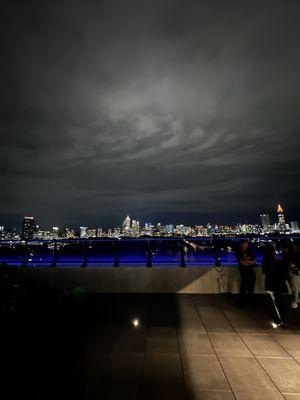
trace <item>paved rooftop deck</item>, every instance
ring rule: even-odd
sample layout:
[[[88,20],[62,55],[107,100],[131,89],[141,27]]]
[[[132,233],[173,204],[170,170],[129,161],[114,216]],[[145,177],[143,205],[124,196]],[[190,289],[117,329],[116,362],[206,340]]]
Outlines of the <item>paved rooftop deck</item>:
[[[259,298],[256,305],[243,310],[237,307],[233,296],[217,295],[97,295],[59,312],[36,310],[32,314],[8,319],[5,340],[6,359],[3,363],[7,369],[0,389],[1,399],[12,398],[51,399],[55,398],[78,399],[133,399],[252,400],[300,399],[300,310],[288,310],[288,330],[271,328],[272,317],[269,313],[265,299]],[[135,327],[132,322],[135,318],[140,325]]]

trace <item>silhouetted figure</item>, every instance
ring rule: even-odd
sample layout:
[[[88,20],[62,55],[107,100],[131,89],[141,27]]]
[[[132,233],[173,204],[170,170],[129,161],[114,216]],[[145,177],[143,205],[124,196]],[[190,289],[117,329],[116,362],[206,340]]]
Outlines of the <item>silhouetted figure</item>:
[[[294,296],[294,300],[292,304],[291,305],[292,308],[295,308],[300,307],[300,243],[298,242],[295,246],[295,250],[290,271],[290,278],[293,292]]]
[[[288,263],[289,261],[288,269],[289,267],[288,273],[289,271],[289,280],[293,295],[293,300],[291,304],[291,307],[295,309],[299,307],[300,301],[300,244],[298,241],[293,248],[290,248],[289,252]]]
[[[252,253],[249,248],[249,244],[247,240],[242,240],[239,244],[239,246],[236,252],[237,259],[239,264],[239,268],[241,280],[240,287],[240,300],[241,306],[245,306],[248,301],[250,302],[252,301],[256,280],[256,276],[254,268],[255,264],[256,266],[256,261]]]
[[[264,258],[262,264],[262,271],[265,276],[265,290],[270,294],[273,301],[276,313],[277,324],[283,325],[285,318],[285,309],[282,294],[287,292],[287,287],[286,282],[288,278],[288,269],[283,261],[278,259],[276,252],[272,245],[265,248],[264,254]]]

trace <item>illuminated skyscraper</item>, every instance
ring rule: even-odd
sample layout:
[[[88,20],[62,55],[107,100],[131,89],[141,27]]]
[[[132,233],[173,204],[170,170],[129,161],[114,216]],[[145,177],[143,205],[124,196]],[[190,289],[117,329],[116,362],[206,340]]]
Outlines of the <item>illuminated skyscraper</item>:
[[[293,233],[298,233],[299,231],[299,226],[297,221],[291,221],[291,229]]]
[[[82,227],[81,225],[80,230],[80,238],[86,238],[87,236],[87,229],[89,228],[85,227]]]
[[[59,228],[57,227],[52,227],[52,235],[53,239],[57,239],[59,236]]]
[[[129,216],[130,215],[127,215],[123,223],[123,229],[127,230],[126,231],[130,229],[131,225],[131,220]]]
[[[30,216],[25,216],[23,221],[22,228],[22,239],[32,239],[36,229],[35,224],[34,218]]]
[[[270,220],[270,218],[268,214],[262,214],[260,215],[261,223],[262,227],[264,231],[268,231],[269,230],[271,225]]]
[[[97,230],[97,237],[102,237],[103,235],[103,231],[102,227],[99,227]]]
[[[166,228],[166,233],[170,235],[171,234],[173,233],[174,229],[174,225],[172,224],[168,224],[167,226],[166,224],[165,230]]]
[[[140,228],[140,224],[138,220],[132,220],[132,233],[134,236],[138,236],[139,234]]]
[[[86,237],[89,238],[96,238],[97,236],[97,230],[93,228],[94,229],[87,229],[86,233]]]
[[[68,239],[74,239],[76,236],[76,234],[74,230],[69,228],[65,228],[65,237]]]
[[[277,209],[278,221],[278,225],[280,229],[285,229],[286,227],[284,213],[284,211],[280,204],[279,203]]]

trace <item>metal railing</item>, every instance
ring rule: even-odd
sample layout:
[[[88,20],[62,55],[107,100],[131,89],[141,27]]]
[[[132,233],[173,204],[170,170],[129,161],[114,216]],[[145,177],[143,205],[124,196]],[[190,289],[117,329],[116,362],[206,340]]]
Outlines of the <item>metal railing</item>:
[[[188,267],[206,265],[210,266],[233,265],[237,263],[235,250],[241,237],[231,238],[213,238],[209,237],[203,238],[136,238],[108,239],[104,238],[94,239],[68,239],[46,240],[0,240],[0,263],[19,266],[79,266],[83,267],[92,266],[144,266],[151,267],[157,265]],[[265,236],[248,238],[250,246],[258,263],[262,260],[264,247],[271,242],[280,250],[280,243],[283,237],[270,238]]]

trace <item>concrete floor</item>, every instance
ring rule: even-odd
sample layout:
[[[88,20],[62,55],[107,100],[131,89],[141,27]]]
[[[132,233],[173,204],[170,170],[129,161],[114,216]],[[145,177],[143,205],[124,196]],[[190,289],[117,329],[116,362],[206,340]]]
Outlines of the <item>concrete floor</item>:
[[[19,321],[9,322],[12,331],[6,339],[7,357],[5,364],[8,370],[1,399],[11,398],[50,399],[57,398],[75,399],[133,399],[251,400],[300,399],[300,310],[289,310],[287,316],[288,330],[271,328],[272,314],[264,297],[257,299],[256,305],[243,309],[237,308],[235,296],[215,295],[98,295],[70,307],[67,311],[25,314]],[[136,318],[140,325],[136,327],[132,323]]]

